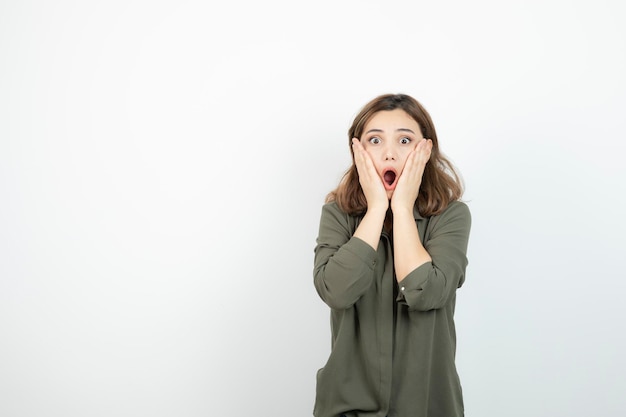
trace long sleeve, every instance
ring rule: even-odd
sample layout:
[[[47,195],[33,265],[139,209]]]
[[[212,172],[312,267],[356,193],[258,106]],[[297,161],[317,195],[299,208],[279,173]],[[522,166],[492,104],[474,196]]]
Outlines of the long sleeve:
[[[432,217],[423,236],[423,244],[433,260],[418,267],[407,275],[399,284],[398,302],[407,304],[410,310],[417,310],[424,311],[441,308],[447,304],[455,293],[456,289],[463,284],[465,277],[465,272],[468,261],[466,255],[471,224],[471,214],[466,204],[459,202],[454,202],[440,215]]]
[[[374,274],[378,256],[376,251],[361,239],[353,236],[356,225],[356,219],[340,211],[335,203],[323,205],[314,260],[314,282],[316,290],[323,301],[330,307],[334,309],[344,309],[353,305],[368,289],[374,280]]]
[[[463,413],[462,391],[455,365],[456,337],[454,322],[455,290],[463,281],[466,261],[465,253],[469,231],[469,211],[463,203],[452,203],[441,215],[424,218],[415,210],[414,215],[420,238],[431,255],[432,261],[415,268],[400,283],[400,292],[395,276],[393,244],[392,237],[382,231],[377,251],[365,242],[353,236],[361,218],[342,213],[335,203],[323,206],[314,262],[314,283],[319,296],[330,308],[331,354],[316,376],[316,397],[313,415],[320,417],[335,417],[342,414],[353,416],[412,416],[416,417],[439,416],[461,417]]]

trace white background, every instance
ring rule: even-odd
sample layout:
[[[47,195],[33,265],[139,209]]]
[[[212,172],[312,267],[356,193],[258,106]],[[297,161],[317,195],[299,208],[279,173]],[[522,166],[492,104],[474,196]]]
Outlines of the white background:
[[[424,104],[434,118],[442,149],[462,172],[473,220],[466,285],[459,291],[457,307],[458,361],[468,417],[613,416],[626,414],[625,247],[626,31],[622,1],[579,1],[249,1],[3,1],[0,5],[0,416],[311,416],[316,370],[323,365],[330,347],[328,308],[319,300],[312,283],[313,253],[321,204],[349,164],[347,129],[361,106],[379,93],[410,93]]]

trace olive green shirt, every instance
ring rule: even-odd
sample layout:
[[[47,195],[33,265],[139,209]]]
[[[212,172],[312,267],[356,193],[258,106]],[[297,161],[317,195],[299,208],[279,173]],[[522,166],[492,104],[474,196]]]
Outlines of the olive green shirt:
[[[341,211],[334,202],[323,205],[314,259],[314,283],[319,296],[331,308],[331,352],[325,366],[318,371],[315,402],[313,414],[317,417],[337,417],[344,413],[347,417],[459,417],[464,415],[461,385],[455,365],[456,337],[454,317],[456,290],[464,281],[467,262],[466,254],[471,222],[470,212],[466,204],[455,200],[440,215],[424,218],[415,208],[414,215],[420,238],[433,261],[418,267],[397,284],[394,269],[392,236],[382,231],[377,250],[353,235],[362,217],[351,216]]]

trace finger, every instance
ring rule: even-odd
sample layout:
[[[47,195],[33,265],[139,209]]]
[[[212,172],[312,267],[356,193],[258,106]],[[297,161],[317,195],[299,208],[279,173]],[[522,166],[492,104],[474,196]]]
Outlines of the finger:
[[[410,153],[405,165],[405,169],[417,165],[423,152],[423,140],[418,143],[418,144],[414,150]]]
[[[421,179],[424,168],[430,157],[430,153],[432,145],[432,141],[424,139],[422,139],[408,157],[403,170],[403,176],[412,178],[411,180]]]
[[[370,155],[368,153],[360,142],[355,143],[355,147],[358,151],[360,157],[365,167],[369,170],[373,169],[375,170],[373,162]]]
[[[418,155],[417,158],[420,160],[426,161],[430,158],[430,154],[432,149],[432,140],[428,139],[422,139],[418,145],[415,150]]]
[[[431,139],[428,139],[426,145],[426,153],[425,151],[426,161],[428,161],[429,160],[432,152],[433,143]]]
[[[357,138],[353,138],[353,149],[355,156],[355,158],[359,160],[361,163],[365,163],[366,160],[368,155],[364,148],[360,142]]]
[[[368,153],[359,141],[355,138],[353,138],[353,148],[355,156],[355,162],[357,169],[361,181],[372,182],[379,178],[372,160]]]
[[[363,148],[357,138],[353,138],[352,141],[352,146],[355,159],[355,162],[358,169],[364,163],[363,150]]]
[[[353,148],[365,152],[365,149],[363,145],[359,139],[357,138],[353,138],[352,141]]]

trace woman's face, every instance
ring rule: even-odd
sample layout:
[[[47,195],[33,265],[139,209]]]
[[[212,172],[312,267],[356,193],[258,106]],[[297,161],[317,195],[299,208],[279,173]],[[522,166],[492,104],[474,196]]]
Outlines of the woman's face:
[[[377,172],[387,191],[387,197],[391,198],[408,156],[423,137],[420,127],[416,121],[403,110],[397,109],[389,111],[380,111],[374,114],[365,126],[360,140],[364,148],[372,159]]]

